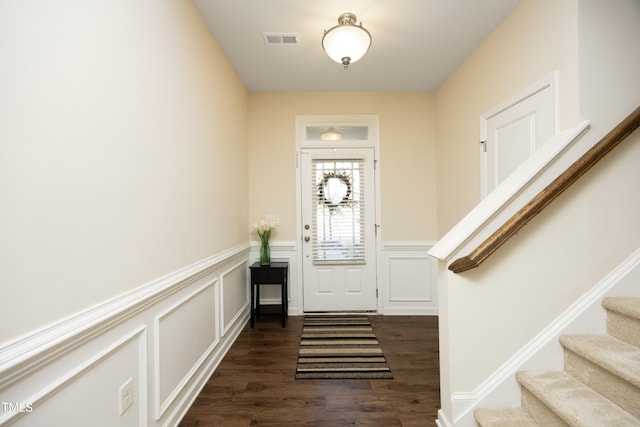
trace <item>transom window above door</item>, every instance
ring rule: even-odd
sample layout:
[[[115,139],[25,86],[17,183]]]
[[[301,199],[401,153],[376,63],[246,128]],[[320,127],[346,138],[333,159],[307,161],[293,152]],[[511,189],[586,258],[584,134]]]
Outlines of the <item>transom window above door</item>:
[[[377,115],[363,115],[361,116],[296,116],[296,149],[311,148],[356,148],[369,147],[379,149],[379,119]]]
[[[369,126],[308,126],[306,129],[306,134],[305,139],[309,141],[366,141],[369,137]]]

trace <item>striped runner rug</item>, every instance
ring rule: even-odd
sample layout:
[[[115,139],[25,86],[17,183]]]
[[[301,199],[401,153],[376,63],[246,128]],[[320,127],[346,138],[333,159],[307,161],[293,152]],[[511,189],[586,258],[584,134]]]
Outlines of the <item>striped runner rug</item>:
[[[296,379],[389,379],[393,377],[367,316],[361,315],[323,316],[305,316],[304,321],[296,368]]]

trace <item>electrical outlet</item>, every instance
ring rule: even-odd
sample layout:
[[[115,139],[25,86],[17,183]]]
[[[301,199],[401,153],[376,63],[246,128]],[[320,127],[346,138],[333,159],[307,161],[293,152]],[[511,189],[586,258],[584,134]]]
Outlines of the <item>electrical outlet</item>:
[[[265,215],[265,220],[266,222],[271,224],[274,226],[279,226],[280,224],[280,215],[275,214]]]
[[[120,386],[119,391],[119,412],[121,416],[133,403],[133,378],[129,378],[125,383]]]

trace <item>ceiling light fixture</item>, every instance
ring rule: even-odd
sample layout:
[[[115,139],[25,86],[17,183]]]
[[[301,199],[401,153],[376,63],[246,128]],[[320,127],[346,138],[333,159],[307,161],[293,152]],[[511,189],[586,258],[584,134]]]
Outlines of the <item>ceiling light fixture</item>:
[[[336,132],[333,128],[329,128],[329,130],[321,134],[321,140],[326,141],[334,141],[341,140],[342,136],[342,134],[338,132]]]
[[[339,25],[325,31],[322,40],[322,45],[325,51],[332,60],[343,64],[345,71],[350,64],[356,62],[366,53],[370,46],[372,38],[369,32],[360,24],[356,26],[356,15],[352,13],[343,13],[338,19]]]

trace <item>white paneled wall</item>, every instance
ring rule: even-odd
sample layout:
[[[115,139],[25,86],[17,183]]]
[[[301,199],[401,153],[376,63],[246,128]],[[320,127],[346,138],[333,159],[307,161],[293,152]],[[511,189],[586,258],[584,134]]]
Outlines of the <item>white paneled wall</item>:
[[[384,315],[438,315],[437,283],[437,261],[426,253],[432,246],[434,242],[409,242],[385,242],[382,249],[382,279],[379,285],[382,310]]]
[[[172,426],[178,423],[248,320],[249,295],[248,288],[249,246],[243,245],[145,285],[133,291],[8,344],[0,350],[0,425],[31,426],[55,425],[76,426]],[[121,414],[119,388],[131,378],[132,405]]]
[[[400,241],[398,242],[384,242],[381,251],[378,282],[378,313],[386,315],[438,315],[437,278],[437,260],[427,254],[435,242],[427,241]],[[290,262],[289,275],[289,315],[303,315],[303,299],[302,272],[297,260],[297,252],[295,242],[272,242],[271,247],[271,260],[286,261]],[[272,288],[265,286],[261,292],[261,300],[263,304],[280,304],[280,290],[277,285]],[[258,260],[259,254],[258,242],[253,243],[250,258],[252,262]]]

